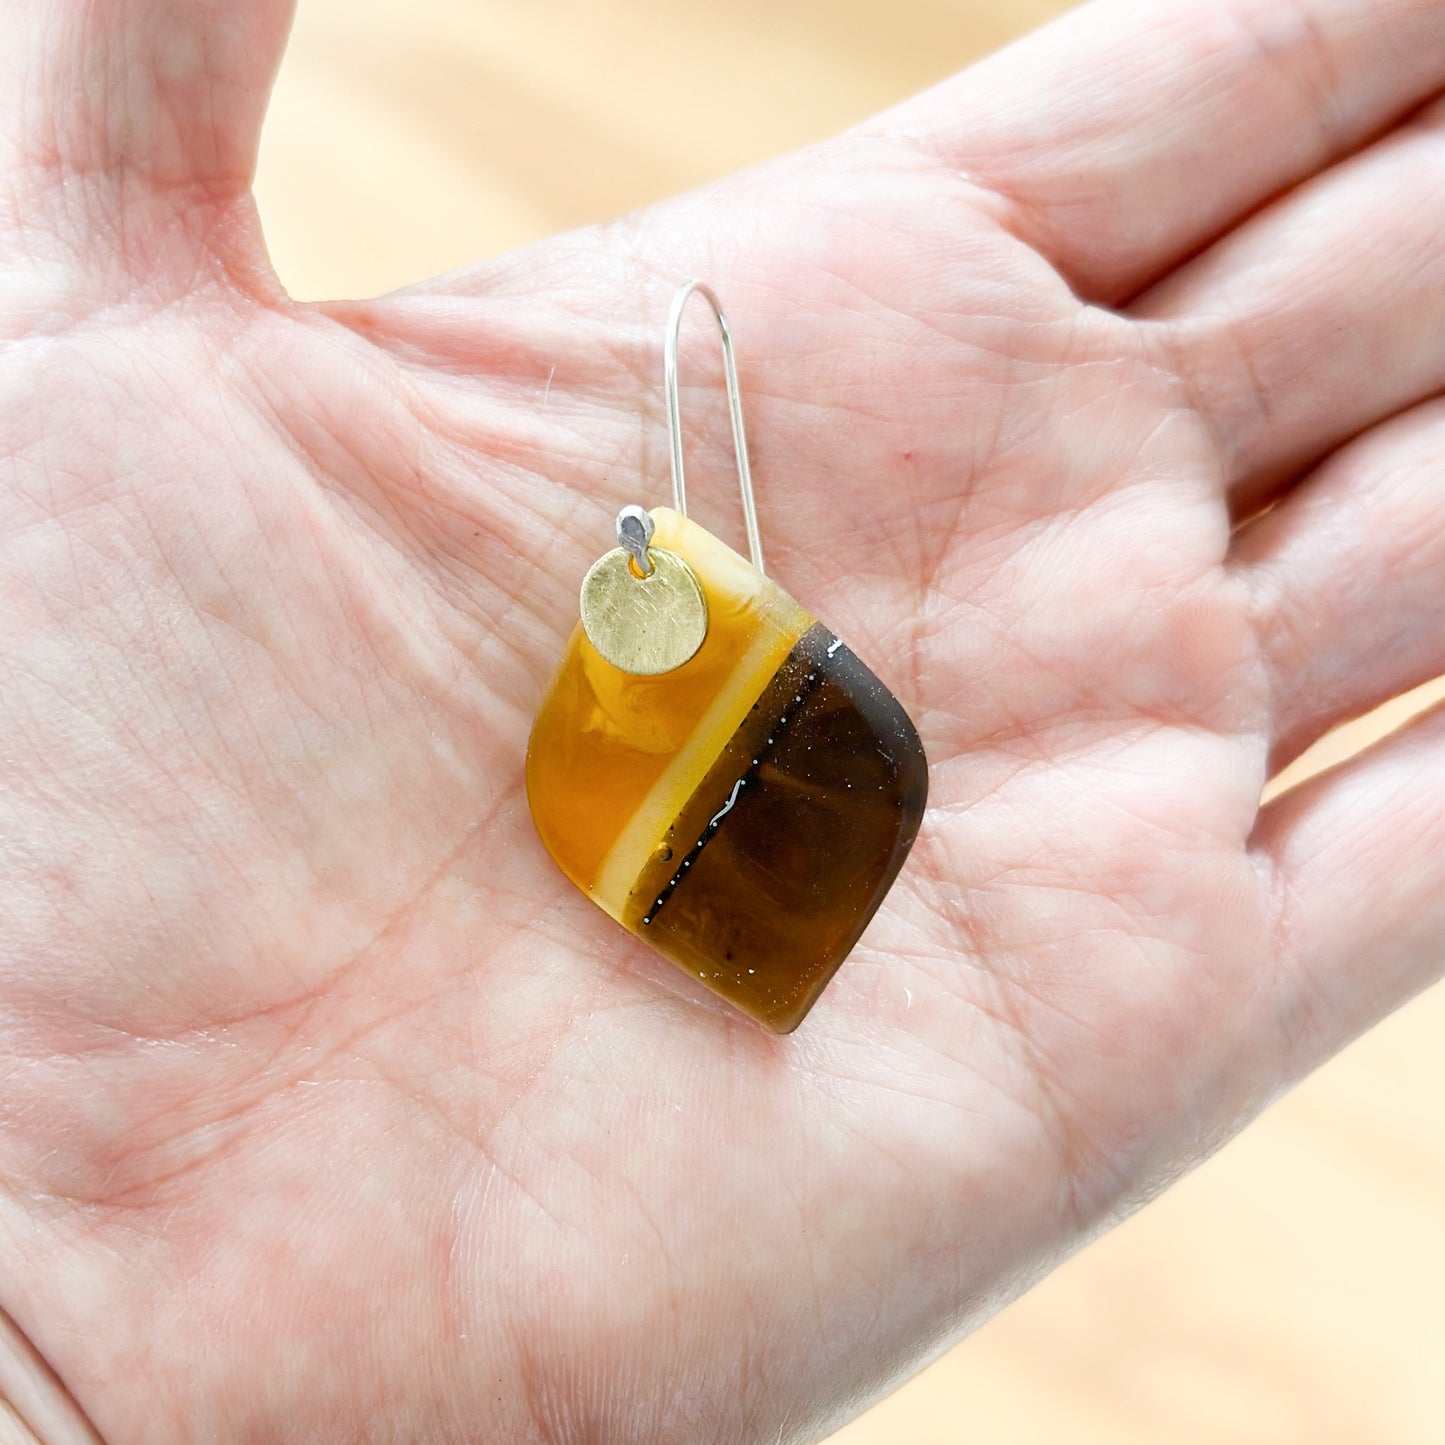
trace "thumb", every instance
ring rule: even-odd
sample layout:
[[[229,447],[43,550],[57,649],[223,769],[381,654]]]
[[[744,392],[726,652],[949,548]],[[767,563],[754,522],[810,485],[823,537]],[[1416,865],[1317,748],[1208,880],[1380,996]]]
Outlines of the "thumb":
[[[51,196],[62,209],[65,230],[113,225],[133,201],[167,197],[190,208],[203,201],[225,204],[250,186],[266,102],[288,29],[293,0],[16,0],[6,7],[6,40],[0,62],[0,180],[8,175],[15,219],[30,221]]]

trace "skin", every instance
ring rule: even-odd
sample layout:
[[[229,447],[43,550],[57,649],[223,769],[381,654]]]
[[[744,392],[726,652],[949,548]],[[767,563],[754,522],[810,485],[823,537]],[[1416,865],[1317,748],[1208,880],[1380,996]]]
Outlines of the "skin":
[[[18,1360],[0,1380],[36,1436],[113,1441],[816,1441],[1204,1156],[1292,1082],[1439,975],[1445,951],[1445,720],[1434,716],[1263,808],[1265,780],[1329,727],[1445,670],[1445,192],[1437,93],[1445,84],[1445,5],[1436,0],[1193,0],[1097,5],[851,134],[639,214],[360,305],[294,305],[269,269],[248,188],[258,129],[288,16],[281,0],[16,0],[0,72],[0,1299]],[[797,1035],[770,1037],[689,983],[567,886],[534,837],[521,782],[529,720],[575,618],[575,589],[622,503],[665,498],[660,332],[673,285],[695,273],[717,286],[737,334],[770,573],[869,659],[914,717],[931,759],[931,803],[911,862],[860,946]],[[695,516],[732,541],[727,423],[701,307],[684,343]]]

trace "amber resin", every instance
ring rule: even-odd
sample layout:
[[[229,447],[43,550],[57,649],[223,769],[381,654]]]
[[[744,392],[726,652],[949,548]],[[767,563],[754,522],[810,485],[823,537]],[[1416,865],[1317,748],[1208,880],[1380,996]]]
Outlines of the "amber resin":
[[[653,545],[675,551],[691,565],[706,595],[709,633],[695,657],[674,671],[650,678],[627,675],[605,662],[577,628],[535,722],[526,766],[529,800],[542,840],[568,877],[620,922],[740,1009],[779,1033],[795,1028],[860,935],[901,868],[921,819],[926,796],[926,762],[916,732],[896,699],[844,645],[738,555],[675,511],[658,508]]]

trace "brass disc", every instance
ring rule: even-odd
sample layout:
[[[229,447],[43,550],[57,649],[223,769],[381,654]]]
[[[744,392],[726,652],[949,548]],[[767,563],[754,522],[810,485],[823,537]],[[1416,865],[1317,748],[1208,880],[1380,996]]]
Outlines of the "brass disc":
[[[590,643],[607,662],[629,674],[648,676],[669,672],[687,662],[700,648],[707,632],[707,609],[704,594],[691,568],[678,554],[653,546],[647,554],[655,569],[647,578],[640,577],[632,570],[628,554],[621,547],[607,553],[594,564],[583,581],[580,600],[582,624]]]

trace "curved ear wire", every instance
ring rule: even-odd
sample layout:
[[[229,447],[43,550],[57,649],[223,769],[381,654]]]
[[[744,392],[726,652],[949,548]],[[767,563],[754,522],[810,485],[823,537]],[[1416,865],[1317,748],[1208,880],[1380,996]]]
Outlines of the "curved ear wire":
[[[673,297],[664,351],[665,390],[668,420],[674,507],[680,514],[687,516],[678,379],[677,347],[683,312],[691,295],[696,292],[709,302],[721,330],[727,393],[746,531],[752,564],[760,574],[764,573],[762,548],[757,521],[746,443],[735,354],[730,330],[717,296],[704,282],[694,279],[685,283]]]

